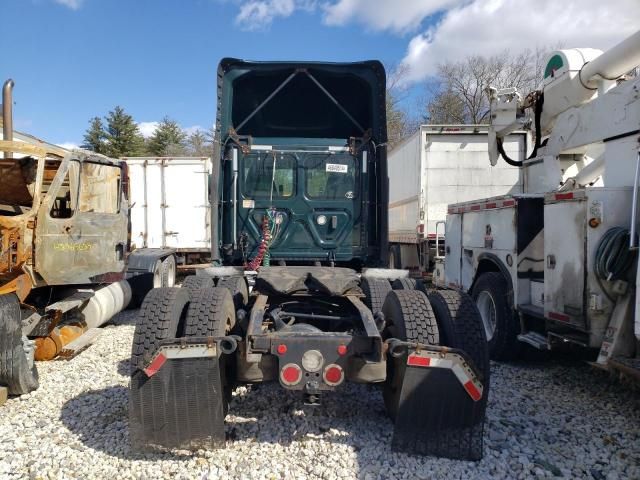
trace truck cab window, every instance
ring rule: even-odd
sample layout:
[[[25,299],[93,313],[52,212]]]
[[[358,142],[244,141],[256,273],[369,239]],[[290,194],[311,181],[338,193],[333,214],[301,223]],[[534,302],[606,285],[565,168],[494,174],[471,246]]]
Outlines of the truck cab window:
[[[83,162],[80,173],[80,186],[79,209],[82,212],[107,213],[116,214],[119,210],[119,206],[121,186],[121,168],[118,166],[101,164],[88,162]]]
[[[60,167],[61,161],[47,161],[45,164],[45,169],[43,177],[43,193],[50,193],[53,195],[51,207],[49,214],[51,218],[64,219],[71,218],[76,210],[77,206],[78,190],[78,176],[80,168],[79,162],[70,160],[68,169],[60,186],[56,192],[50,192],[50,186]]]
[[[274,156],[270,153],[261,153],[247,156],[244,159],[243,194],[249,198],[291,197],[295,190],[295,160],[293,156],[277,154],[275,164],[275,174],[274,171]]]
[[[328,156],[322,156],[310,157],[306,164],[306,192],[309,197],[314,198],[331,199],[335,200],[342,199],[351,199],[356,197],[358,192],[358,171],[355,159],[349,155],[340,156],[330,155]]]

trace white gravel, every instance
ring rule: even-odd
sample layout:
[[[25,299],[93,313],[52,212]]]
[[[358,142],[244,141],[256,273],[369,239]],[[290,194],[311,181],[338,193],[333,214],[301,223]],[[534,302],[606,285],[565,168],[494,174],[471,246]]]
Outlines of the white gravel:
[[[219,479],[230,478],[265,479],[292,478],[390,478],[548,478],[552,477],[605,479],[640,478],[640,401],[636,393],[583,364],[558,358],[540,362],[523,362],[515,365],[493,364],[484,459],[477,463],[407,456],[390,452],[392,424],[385,416],[380,393],[375,387],[349,385],[340,393],[325,397],[323,405],[313,410],[302,409],[297,397],[274,385],[236,389],[227,420],[227,449],[178,454],[134,454],[129,448],[127,408],[128,364],[135,312],[124,312],[107,328],[96,343],[73,360],[39,363],[41,388],[28,396],[10,399],[0,410],[0,479],[171,478]]]

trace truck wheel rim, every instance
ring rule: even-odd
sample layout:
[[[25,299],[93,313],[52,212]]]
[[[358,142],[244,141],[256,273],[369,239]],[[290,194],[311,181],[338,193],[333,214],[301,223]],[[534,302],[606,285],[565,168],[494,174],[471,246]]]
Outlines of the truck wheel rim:
[[[176,266],[172,259],[167,262],[167,286],[172,288],[175,284],[176,270]]]
[[[158,288],[162,287],[162,265],[160,261],[157,261],[153,274],[153,288]]]
[[[490,341],[494,336],[496,325],[496,309],[494,300],[490,293],[486,291],[482,291],[478,296],[476,303],[479,311],[481,315],[487,339]]]

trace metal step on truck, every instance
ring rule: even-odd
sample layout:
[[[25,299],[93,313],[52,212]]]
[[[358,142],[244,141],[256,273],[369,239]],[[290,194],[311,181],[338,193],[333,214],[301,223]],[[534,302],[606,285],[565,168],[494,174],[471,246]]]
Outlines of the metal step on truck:
[[[356,63],[250,62],[227,58],[219,64],[216,150],[212,159],[211,204],[211,265],[186,278],[181,288],[157,288],[149,292],[140,308],[132,347],[130,393],[130,436],[135,449],[190,448],[224,445],[225,419],[234,385],[276,381],[283,389],[298,392],[305,404],[318,405],[327,394],[339,395],[346,382],[378,384],[389,416],[394,420],[393,448],[400,451],[473,460],[482,458],[483,429],[490,376],[487,344],[478,310],[467,294],[442,290],[427,291],[422,284],[407,278],[407,271],[388,269],[388,185],[386,152],[385,71],[378,61]]]
[[[37,360],[72,357],[91,343],[102,331],[98,328],[130,303],[141,299],[153,286],[172,285],[175,277],[167,266],[176,265],[171,250],[143,249],[131,253],[128,241],[129,192],[126,163],[83,150],[67,150],[13,130],[12,113],[13,80],[7,80],[3,87],[2,131],[0,143],[0,389],[7,389],[10,395],[26,394],[38,388]]]
[[[418,130],[390,152],[388,162],[392,166],[389,177],[389,267],[408,269],[415,278],[430,275],[433,270],[437,247],[441,250],[444,243],[444,224],[447,212],[447,205],[483,197],[509,194],[522,193],[521,171],[518,167],[501,162],[494,166],[490,164],[488,153],[489,125],[422,125]],[[511,132],[504,140],[504,150],[518,162],[525,158],[529,142],[528,131]]]
[[[596,365],[640,379],[640,311],[637,294],[638,276],[638,194],[640,174],[640,77],[634,74],[640,62],[640,31],[605,53],[591,48],[554,51],[547,59],[543,82],[539,89],[523,97],[514,89],[490,90],[491,107],[490,154],[492,164],[501,161],[513,162],[523,170],[524,193],[480,199],[448,206],[445,255],[437,259],[438,283],[470,293],[480,310],[492,358],[507,359],[516,357],[524,343],[543,351],[570,344],[593,350]],[[504,149],[504,139],[511,132],[530,124],[534,125],[536,142],[531,153],[524,161],[514,161]]]

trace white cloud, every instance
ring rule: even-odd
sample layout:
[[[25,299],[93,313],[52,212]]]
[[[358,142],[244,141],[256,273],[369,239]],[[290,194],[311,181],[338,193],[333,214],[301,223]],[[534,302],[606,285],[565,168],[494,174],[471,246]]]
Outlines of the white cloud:
[[[514,53],[526,49],[561,44],[566,48],[587,47],[606,49],[635,32],[640,24],[640,2],[636,0],[610,0],[606,2],[599,0],[540,0],[524,2],[520,0],[475,0],[449,10],[439,23],[411,40],[402,63],[406,68],[407,73],[403,83],[417,82],[435,73],[439,62],[460,60],[471,54],[492,55],[508,49]]]
[[[79,9],[82,5],[84,1],[85,0],[54,0],[55,2],[56,3],[67,7],[73,10],[75,10]]]
[[[78,144],[73,142],[65,142],[57,144],[57,146],[61,147],[65,149],[71,150],[80,148]]]
[[[398,33],[415,30],[425,18],[445,9],[464,3],[469,0],[397,0],[393,1],[385,0],[337,0],[337,1],[323,5],[324,17],[324,24],[335,26],[341,26],[353,21],[363,24],[370,29],[378,31],[388,30]]]
[[[148,138],[152,136],[158,127],[160,122],[156,121],[150,122],[138,122],[137,125],[139,130],[141,134],[144,138]]]
[[[279,17],[287,18],[297,10],[313,11],[316,6],[317,0],[250,0],[241,4],[239,13],[237,15],[235,21],[238,26],[244,30],[256,31],[268,28],[275,19]]]

